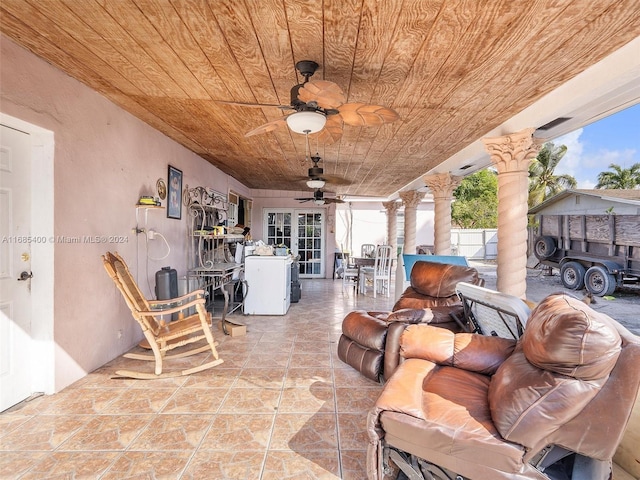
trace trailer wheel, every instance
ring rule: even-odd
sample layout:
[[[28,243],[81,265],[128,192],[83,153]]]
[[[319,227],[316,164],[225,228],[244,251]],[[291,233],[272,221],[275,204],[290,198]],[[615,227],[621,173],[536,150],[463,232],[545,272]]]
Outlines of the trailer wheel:
[[[574,290],[579,290],[583,288],[585,279],[585,274],[586,270],[583,265],[578,262],[572,261],[562,264],[560,271],[561,281],[566,288]]]
[[[616,287],[616,281],[614,276],[608,273],[604,267],[596,265],[588,269],[585,275],[585,286],[588,292],[597,296],[602,296],[611,295],[614,291]]]
[[[553,256],[556,250],[556,246],[555,241],[552,237],[546,236],[541,236],[536,239],[534,245],[534,253],[536,257],[540,260],[546,260]]]

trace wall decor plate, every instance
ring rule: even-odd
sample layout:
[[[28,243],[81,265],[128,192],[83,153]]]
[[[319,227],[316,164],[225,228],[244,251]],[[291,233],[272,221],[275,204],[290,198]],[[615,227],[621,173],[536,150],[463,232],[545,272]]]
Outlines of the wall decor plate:
[[[161,178],[160,177],[157,181],[156,185],[158,197],[162,200],[166,200],[167,190],[165,181]]]

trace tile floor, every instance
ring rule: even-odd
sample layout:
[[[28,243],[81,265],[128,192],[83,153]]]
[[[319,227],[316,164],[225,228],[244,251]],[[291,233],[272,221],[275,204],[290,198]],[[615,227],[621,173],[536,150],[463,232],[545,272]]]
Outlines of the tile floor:
[[[337,358],[336,349],[343,317],[354,309],[385,310],[393,306],[392,298],[356,295],[352,292],[343,293],[340,280],[304,280],[301,302],[292,305],[286,316],[232,316],[247,325],[247,335],[231,338],[217,332],[218,350],[224,364],[188,377],[147,381],[112,379],[111,373],[125,366],[139,368],[141,362],[120,357],[55,395],[39,397],[0,415],[0,478],[5,479],[228,479],[365,479],[366,413],[380,393],[381,386],[364,378]],[[204,353],[180,362],[206,362],[210,354]]]

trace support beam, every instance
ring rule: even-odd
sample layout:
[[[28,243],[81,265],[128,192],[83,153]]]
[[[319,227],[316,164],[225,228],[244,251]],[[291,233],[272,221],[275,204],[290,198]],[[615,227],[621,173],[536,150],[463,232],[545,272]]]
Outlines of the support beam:
[[[439,255],[451,255],[451,205],[453,196],[453,192],[462,180],[462,177],[454,176],[449,173],[439,173],[441,174],[427,175],[423,177],[424,181],[434,195],[435,208],[434,227],[434,254]]]
[[[484,138],[483,142],[492,162],[498,170],[498,226],[497,289],[502,292],[526,299],[527,228],[528,170],[531,160],[535,158],[542,144],[532,137],[535,128],[529,128],[516,133],[500,137]]]

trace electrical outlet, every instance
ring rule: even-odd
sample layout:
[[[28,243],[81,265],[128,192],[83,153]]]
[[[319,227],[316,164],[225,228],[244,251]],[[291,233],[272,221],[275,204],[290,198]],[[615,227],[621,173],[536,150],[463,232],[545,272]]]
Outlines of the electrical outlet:
[[[153,229],[149,229],[147,232],[147,236],[149,240],[153,240],[155,239],[156,231]]]

